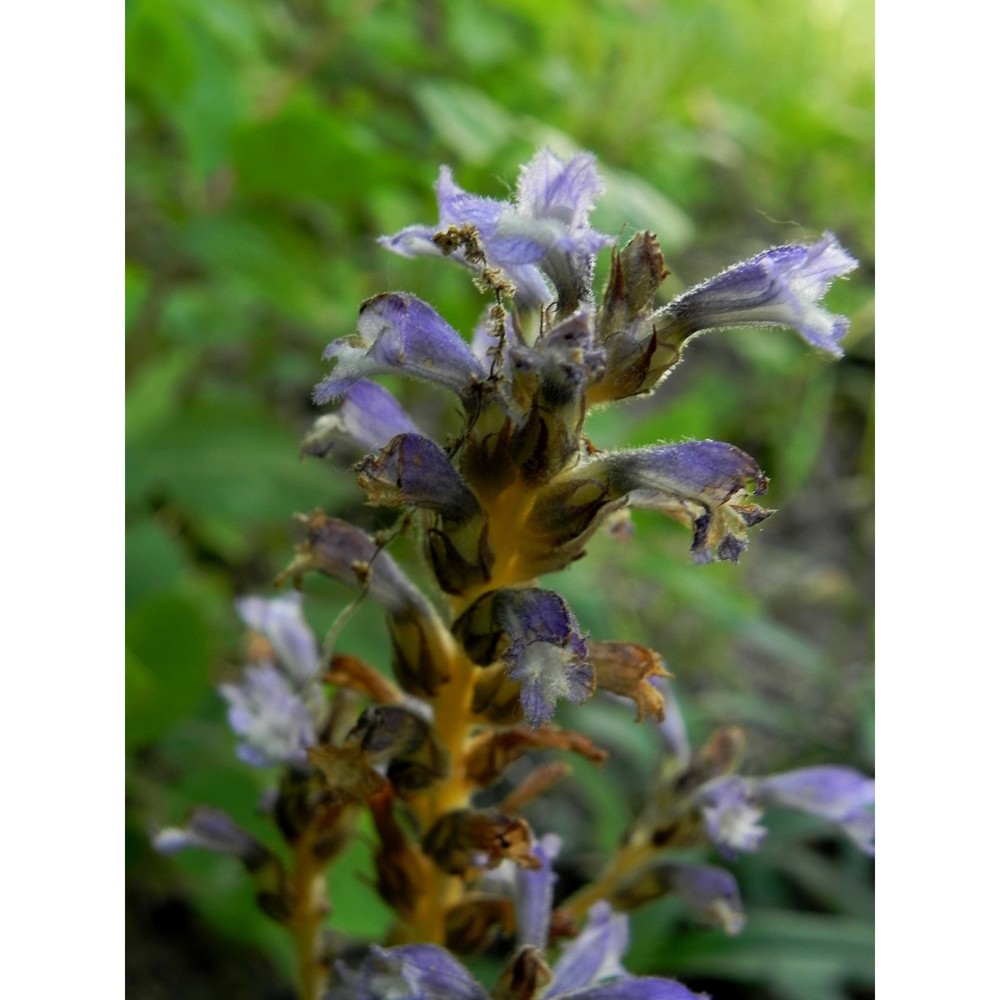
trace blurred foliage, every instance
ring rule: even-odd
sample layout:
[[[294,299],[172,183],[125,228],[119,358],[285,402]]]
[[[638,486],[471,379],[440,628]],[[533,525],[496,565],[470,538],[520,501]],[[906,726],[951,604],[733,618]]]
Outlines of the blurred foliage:
[[[320,507],[369,525],[377,524],[349,473],[298,461],[298,442],[315,415],[308,401],[327,341],[352,331],[359,302],[378,291],[404,287],[431,301],[457,328],[470,330],[482,305],[460,269],[386,255],[373,237],[437,216],[431,187],[440,163],[451,163],[463,187],[503,197],[536,147],[595,151],[608,186],[594,223],[607,231],[657,230],[674,273],[664,289],[672,293],[763,247],[834,230],[863,265],[829,300],[854,320],[843,362],[826,364],[787,332],[750,330],[701,338],[656,397],[593,415],[587,432],[600,447],[696,437],[727,439],[755,456],[773,479],[769,502],[781,512],[757,531],[740,565],[691,566],[685,532],[641,512],[633,543],[597,538],[588,557],[554,580],[593,635],[645,641],[668,660],[695,735],[732,720],[748,728],[752,766],[760,772],[830,760],[872,769],[873,15],[871,0],[501,0],[472,4],[456,0],[129,0],[127,7],[127,629],[129,878],[142,892],[190,899],[212,941],[250,941],[283,966],[282,933],[257,914],[241,873],[224,859],[187,857],[168,863],[151,855],[146,834],[201,801],[223,806],[251,824],[264,777],[236,764],[214,687],[239,661],[239,629],[230,606],[234,594],[267,590],[298,539],[291,514]],[[817,826],[787,820],[760,854],[737,865],[750,918],[744,935],[733,940],[695,929],[669,899],[635,922],[629,965],[718,989],[719,995],[818,1000],[869,995],[872,979],[870,866]],[[603,773],[584,766],[550,814],[584,859],[608,851],[636,806],[651,764],[651,736],[615,708],[571,715],[617,752],[619,762]],[[334,927],[351,935],[377,935],[389,916],[367,884],[367,850],[361,841],[336,872]],[[341,635],[343,648],[384,661],[378,614],[364,607]],[[157,923],[133,916],[130,985],[136,996],[158,996],[142,945]],[[399,390],[427,430],[453,419],[449,399],[405,384]],[[336,586],[310,581],[307,614],[321,635],[348,598]],[[185,995],[199,996],[197,962]]]

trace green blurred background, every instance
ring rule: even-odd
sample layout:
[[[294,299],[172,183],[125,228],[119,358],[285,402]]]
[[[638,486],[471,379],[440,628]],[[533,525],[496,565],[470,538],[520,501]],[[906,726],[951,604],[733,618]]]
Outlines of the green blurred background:
[[[553,580],[594,636],[647,642],[667,659],[696,740],[728,721],[746,726],[754,773],[830,761],[873,770],[872,606],[873,450],[873,12],[871,0],[656,0],[550,1],[131,0],[127,5],[127,834],[128,990],[134,997],[290,997],[284,934],[255,911],[249,886],[235,862],[191,855],[166,862],[149,851],[147,834],[199,802],[223,806],[268,840],[254,809],[267,778],[237,764],[215,685],[239,663],[240,629],[230,605],[235,594],[267,590],[299,538],[291,515],[321,507],[371,527],[380,523],[348,473],[297,458],[299,440],[315,416],[309,392],[326,370],[319,356],[329,340],[352,332],[359,302],[380,290],[407,289],[430,301],[459,329],[470,330],[483,304],[462,271],[430,260],[407,261],[380,250],[373,238],[437,216],[431,187],[442,162],[468,190],[504,197],[537,147],[595,152],[608,187],[593,220],[605,232],[657,231],[672,271],[666,297],[763,247],[834,231],[862,265],[828,300],[853,318],[844,361],[831,365],[784,331],[744,330],[700,338],[656,396],[592,416],[587,432],[601,448],[703,436],[730,441],[755,456],[773,480],[768,502],[780,512],[755,533],[740,565],[691,566],[686,532],[640,511],[633,543],[596,538],[587,558]],[[723,997],[823,1000],[873,995],[871,863],[816,822],[777,813],[762,851],[736,864],[749,919],[738,939],[697,928],[673,900],[654,905],[633,922],[630,970],[671,974]],[[611,848],[640,801],[653,764],[653,735],[616,708],[590,706],[565,717],[616,751],[604,774],[583,766],[552,803],[548,824],[563,829],[579,875]],[[334,926],[348,935],[378,935],[389,917],[370,887],[363,839],[333,874]],[[347,624],[341,646],[379,662],[386,654],[377,613],[366,606]],[[409,383],[398,390],[428,431],[449,419],[449,399]],[[310,580],[307,615],[321,633],[347,601],[347,591]]]

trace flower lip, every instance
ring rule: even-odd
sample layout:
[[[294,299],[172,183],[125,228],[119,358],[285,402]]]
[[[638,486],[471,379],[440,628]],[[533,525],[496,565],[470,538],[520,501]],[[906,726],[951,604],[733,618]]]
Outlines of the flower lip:
[[[563,698],[578,705],[593,694],[594,672],[590,662],[587,644],[568,605],[557,593],[536,588],[499,591],[495,596],[494,615],[511,643],[504,654],[508,677],[521,683],[520,699],[526,720],[533,728],[552,720],[557,699]]]

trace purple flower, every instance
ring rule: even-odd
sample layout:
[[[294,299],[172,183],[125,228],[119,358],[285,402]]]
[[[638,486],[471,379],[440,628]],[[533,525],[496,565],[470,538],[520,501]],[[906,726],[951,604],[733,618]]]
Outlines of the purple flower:
[[[269,855],[268,851],[253,837],[241,828],[223,811],[208,807],[198,807],[192,812],[184,826],[164,828],[153,837],[153,848],[161,854],[171,855],[188,848],[196,848],[237,857],[251,870],[260,866]]]
[[[405,293],[384,293],[368,300],[361,306],[357,335],[333,341],[326,349],[324,358],[337,358],[337,367],[314,389],[314,402],[321,404],[337,400],[360,379],[375,374],[400,373],[442,385],[464,398],[468,396],[474,384],[485,379],[486,372],[461,336],[429,305],[416,297]]]
[[[325,996],[324,1000],[427,1000],[488,1000],[488,995],[459,961],[444,949],[434,945],[417,944],[385,949],[372,945],[360,969],[353,970],[338,961],[336,976],[339,981]]]
[[[266,638],[279,662],[289,677],[301,685],[314,678],[319,668],[320,657],[317,642],[303,615],[302,609],[303,595],[295,591],[290,591],[275,598],[269,599],[257,596],[239,598],[235,603],[237,611],[248,627]]]
[[[606,902],[599,902],[589,909],[587,924],[576,939],[567,946],[553,969],[553,980],[544,998],[549,1000],[598,983],[603,980],[619,978],[626,974],[621,962],[629,940],[628,919],[624,914],[614,913]]]
[[[239,684],[221,684],[218,689],[229,704],[228,719],[233,731],[244,739],[237,747],[238,758],[253,766],[262,767],[283,764],[306,765],[306,749],[316,744],[316,728],[313,716],[299,692],[292,686],[292,682],[272,664],[246,667]]]
[[[537,588],[499,590],[493,596],[494,619],[510,641],[503,655],[509,678],[521,683],[520,700],[526,721],[532,726],[540,726],[553,718],[556,701],[563,698],[577,705],[585,701],[593,694],[594,672],[588,658],[587,645],[567,604],[558,593]]]
[[[622,980],[564,994],[560,994],[558,998],[546,995],[545,1000],[709,1000],[708,994],[695,994],[677,981],[650,977],[628,977]]]
[[[481,511],[478,502],[444,450],[432,440],[419,434],[398,434],[380,451],[365,457],[356,467],[359,481],[373,503],[388,506],[412,505],[432,510],[448,521],[460,523]]]
[[[818,766],[765,777],[754,782],[755,796],[762,805],[785,807],[809,813],[837,824],[865,853],[874,854],[874,818],[871,809],[874,803],[875,784],[873,780],[850,768],[839,766]]]
[[[668,679],[664,677],[654,676],[648,681],[659,690],[664,700],[664,719],[655,723],[663,750],[675,758],[679,766],[686,767],[691,760],[691,750],[684,719],[672,687]]]
[[[514,877],[514,892],[518,947],[531,945],[543,951],[547,947],[553,897],[553,885],[556,879],[552,869],[552,863],[561,848],[561,840],[556,834],[547,834],[533,846],[532,853],[540,863],[538,869],[517,866]]]
[[[347,440],[367,450],[381,447],[397,435],[403,433],[419,433],[418,429],[391,393],[379,385],[365,379],[360,379],[348,388],[341,397],[338,411],[320,417],[303,443],[302,453],[324,458],[329,454],[338,440]]]
[[[584,487],[589,483],[601,482],[606,485],[605,504],[626,496],[633,506],[658,510],[691,526],[693,532],[692,557],[698,563],[710,562],[713,558],[736,561],[746,546],[746,528],[774,513],[749,500],[750,494],[759,495],[767,491],[768,481],[753,458],[732,445],[714,441],[693,441],[683,443],[612,452],[575,467],[565,478],[554,482],[549,492],[566,494],[573,483],[578,482]],[[544,517],[554,517],[553,511]]]
[[[709,782],[697,794],[706,830],[710,838],[724,855],[732,856],[734,851],[754,851],[767,833],[757,822],[767,807],[787,807],[825,819],[837,825],[866,853],[874,854],[874,820],[871,808],[874,802],[874,781],[851,768],[836,766],[819,766],[758,778],[727,776]]]
[[[665,882],[710,925],[720,927],[729,935],[738,934],[744,926],[745,916],[737,883],[733,875],[725,869],[709,865],[667,863],[664,867]]]
[[[517,288],[517,300],[523,306],[542,305],[552,301],[553,294],[544,278],[553,282],[560,300],[572,306],[590,296],[589,282],[592,256],[614,239],[589,228],[589,213],[603,188],[592,155],[581,153],[564,162],[544,148],[521,170],[514,204],[468,194],[455,184],[450,169],[442,165],[436,187],[439,209],[439,226],[414,225],[380,241],[384,247],[408,257],[425,254],[439,255],[443,252],[434,239],[435,234],[452,226],[474,225],[489,264],[500,267]],[[451,254],[460,262],[469,263],[466,253],[461,249]]]
[[[768,832],[759,822],[764,810],[751,799],[752,787],[747,779],[737,776],[725,776],[716,779],[703,786],[698,795],[703,819],[708,836],[724,856],[731,858],[739,851],[748,852],[755,851]]]
[[[763,252],[726,270],[684,293],[666,307],[665,315],[687,335],[712,328],[748,325],[783,326],[795,328],[808,343],[837,358],[843,354],[840,344],[850,324],[846,317],[833,315],[818,305],[833,281],[855,269],[858,263],[841,246],[833,234],[827,233],[814,244],[779,246]]]
[[[696,1000],[697,996],[677,981],[650,977],[635,978],[628,975],[620,963],[628,944],[628,921],[626,916],[613,913],[607,903],[601,902],[594,905],[589,912],[587,925],[581,933],[565,950],[553,970],[553,979],[542,1000]]]

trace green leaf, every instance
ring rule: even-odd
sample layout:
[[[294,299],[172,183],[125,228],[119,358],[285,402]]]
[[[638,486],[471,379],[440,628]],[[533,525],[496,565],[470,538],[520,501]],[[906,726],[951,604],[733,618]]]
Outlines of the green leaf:
[[[232,528],[224,543],[227,548],[248,544],[247,530],[269,524],[287,525],[294,511],[309,511],[320,505],[332,505],[353,493],[350,475],[336,472],[318,461],[302,461],[298,456],[299,435],[274,423],[265,410],[246,404],[227,403],[220,401],[193,403],[167,425],[156,428],[127,453],[127,497],[133,505],[151,501],[178,505],[199,523],[215,520]]]
[[[459,83],[445,80],[420,82],[415,88],[414,98],[433,129],[444,143],[466,161],[479,164],[489,162],[501,147],[515,132],[515,122],[502,108],[481,92]]]
[[[299,88],[272,118],[243,125],[234,136],[232,146],[233,160],[241,192],[254,196],[271,196],[296,200],[313,199],[336,201],[355,197],[359,190],[377,185],[383,172],[380,162],[381,143],[362,123],[342,118],[328,105],[323,105],[309,89]]]
[[[130,747],[157,738],[202,701],[208,688],[208,671],[212,648],[209,627],[198,606],[184,599],[169,595],[144,601],[126,618],[126,701],[128,708],[126,721],[127,741]]]

